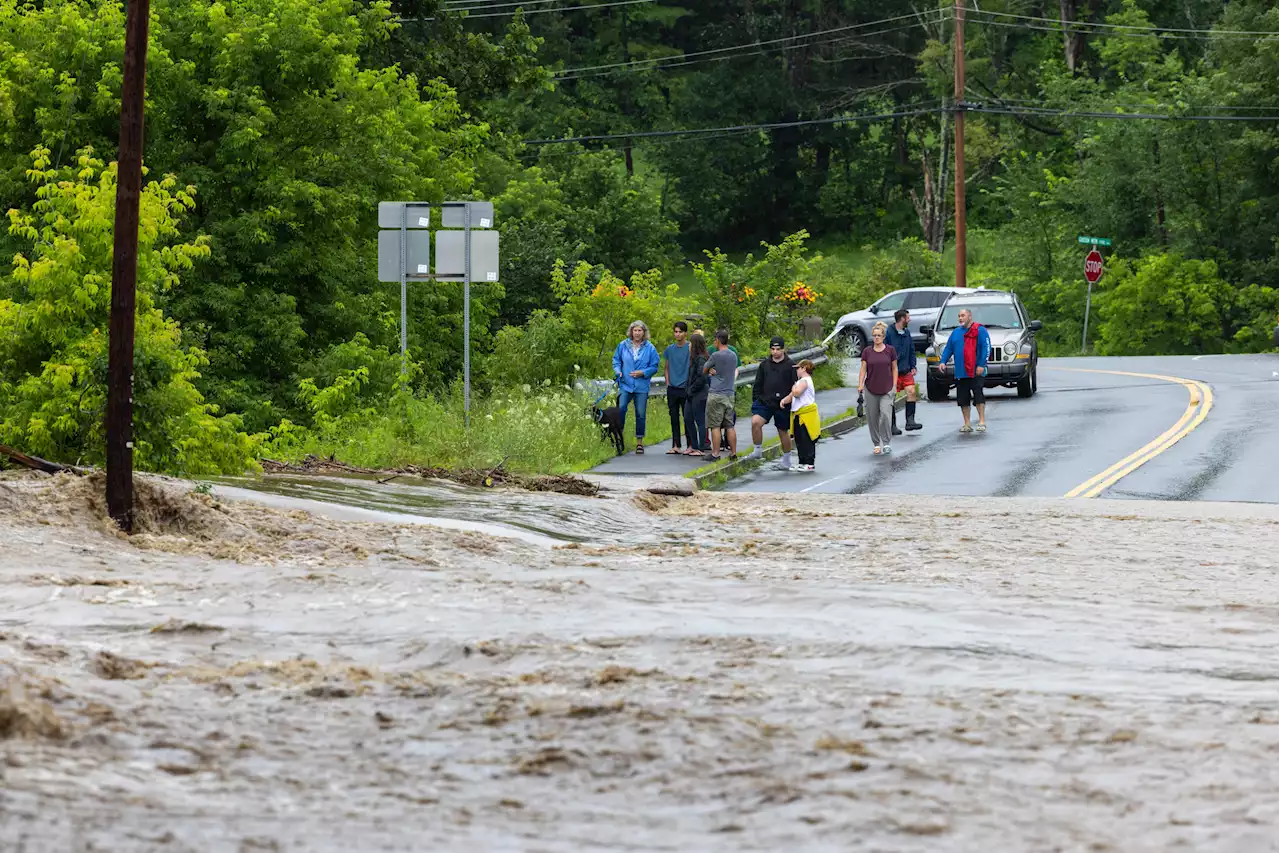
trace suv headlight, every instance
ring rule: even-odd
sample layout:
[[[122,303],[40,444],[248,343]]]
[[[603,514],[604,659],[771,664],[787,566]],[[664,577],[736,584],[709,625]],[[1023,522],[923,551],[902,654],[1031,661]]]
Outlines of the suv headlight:
[[[1003,345],[1003,350],[1006,356],[1012,357],[1016,354],[1018,347],[1017,342],[1010,340]]]

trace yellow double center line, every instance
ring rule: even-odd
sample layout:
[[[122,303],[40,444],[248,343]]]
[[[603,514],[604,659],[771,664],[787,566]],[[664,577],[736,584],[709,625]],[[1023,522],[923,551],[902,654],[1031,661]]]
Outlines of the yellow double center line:
[[[1163,375],[1102,370],[1054,367],[1054,370],[1115,375],[1166,381],[1184,386],[1189,394],[1188,406],[1177,422],[1158,437],[1111,466],[1067,492],[1066,497],[1094,498],[1126,476],[1171,447],[1191,432],[1206,419],[1213,403],[1213,394],[1210,386],[1201,381]]]

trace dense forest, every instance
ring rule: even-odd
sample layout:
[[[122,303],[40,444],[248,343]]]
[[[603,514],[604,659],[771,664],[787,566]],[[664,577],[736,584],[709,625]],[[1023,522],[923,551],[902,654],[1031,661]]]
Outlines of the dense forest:
[[[355,462],[461,464],[509,459],[542,471],[579,467],[603,452],[571,380],[608,373],[602,358],[637,316],[663,334],[679,316],[729,326],[747,350],[813,312],[828,322],[895,287],[951,282],[954,220],[953,6],[870,0],[378,0],[152,0],[136,374],[139,467],[193,474],[243,470],[256,457],[334,451]],[[967,6],[965,98],[969,284],[1017,290],[1044,328],[1044,353],[1079,352],[1084,300],[1079,233],[1114,240],[1091,327],[1090,350],[1111,355],[1257,351],[1272,348],[1277,316],[1277,7],[1267,0],[987,0]],[[0,0],[0,188],[10,215],[0,299],[0,442],[65,461],[100,461],[124,11],[110,0]],[[409,373],[400,373],[398,287],[376,282],[376,208],[380,200],[492,199],[503,241],[501,283],[474,286],[472,321],[480,429],[461,430],[462,294],[459,285],[415,284],[410,298]]]

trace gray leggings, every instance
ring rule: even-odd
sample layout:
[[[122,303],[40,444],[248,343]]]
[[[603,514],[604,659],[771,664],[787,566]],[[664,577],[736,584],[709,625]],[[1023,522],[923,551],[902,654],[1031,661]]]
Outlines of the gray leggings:
[[[867,422],[873,446],[885,446],[890,444],[891,438],[891,418],[893,410],[894,396],[893,392],[886,394],[874,394],[866,391],[864,398]]]

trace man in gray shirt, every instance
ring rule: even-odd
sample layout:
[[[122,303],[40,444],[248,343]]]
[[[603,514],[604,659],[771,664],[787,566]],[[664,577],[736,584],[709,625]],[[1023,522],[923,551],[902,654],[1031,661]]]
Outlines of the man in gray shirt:
[[[716,350],[710,357],[704,369],[710,377],[706,409],[706,424],[710,434],[711,451],[702,457],[708,461],[718,461],[722,430],[729,449],[731,461],[737,459],[734,403],[735,399],[735,381],[738,365],[738,357],[728,346],[729,336],[727,330],[721,329],[715,335]]]

